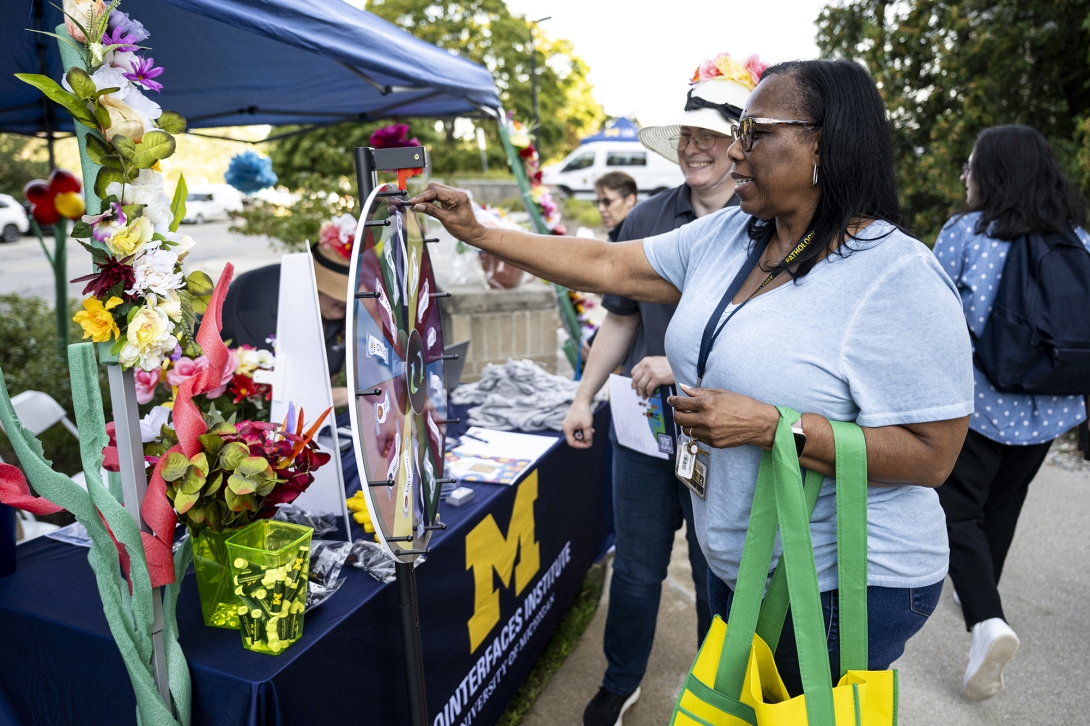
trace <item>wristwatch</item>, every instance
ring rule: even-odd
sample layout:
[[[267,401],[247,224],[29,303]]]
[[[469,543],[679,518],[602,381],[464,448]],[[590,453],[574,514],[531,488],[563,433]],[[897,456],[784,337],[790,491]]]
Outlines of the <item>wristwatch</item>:
[[[807,437],[802,427],[802,418],[800,417],[791,427],[796,447],[798,457],[801,458],[807,441]]]

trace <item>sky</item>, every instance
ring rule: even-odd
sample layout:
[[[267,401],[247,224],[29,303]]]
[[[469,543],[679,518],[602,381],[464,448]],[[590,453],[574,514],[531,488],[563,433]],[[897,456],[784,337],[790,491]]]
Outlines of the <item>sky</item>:
[[[664,122],[683,111],[689,78],[699,62],[725,50],[740,60],[755,52],[766,62],[817,58],[815,19],[828,0],[689,0],[680,3],[643,0],[625,3],[600,0],[506,0],[509,9],[532,20],[552,16],[540,26],[543,33],[555,38],[565,38],[573,42],[575,53],[588,64],[595,97],[610,116],[635,114],[642,125]]]

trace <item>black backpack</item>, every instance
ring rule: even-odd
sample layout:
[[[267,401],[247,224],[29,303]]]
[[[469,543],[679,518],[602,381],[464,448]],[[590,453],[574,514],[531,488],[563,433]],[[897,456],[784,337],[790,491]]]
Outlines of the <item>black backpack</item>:
[[[998,391],[1027,394],[1069,395],[1090,393],[1090,254],[1072,230],[1062,234],[1031,235],[1015,239],[1011,244],[991,312],[983,332],[976,342],[976,362]]]
[[[981,336],[976,339],[975,361],[998,391],[1023,394],[1090,395],[1090,253],[1072,230],[1062,233],[1034,234],[1012,240],[991,312]]]

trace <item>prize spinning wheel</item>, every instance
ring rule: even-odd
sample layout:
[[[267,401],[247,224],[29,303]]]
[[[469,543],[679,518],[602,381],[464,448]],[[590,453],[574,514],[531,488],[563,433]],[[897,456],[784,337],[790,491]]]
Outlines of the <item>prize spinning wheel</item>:
[[[442,481],[447,410],[442,332],[435,280],[418,216],[405,206],[406,195],[393,184],[379,185],[367,198],[356,232],[351,261],[350,290],[355,293],[347,312],[346,329],[352,337],[347,348],[347,371],[354,400],[350,406],[358,467],[371,517],[382,544],[402,562],[422,555],[436,522]]]

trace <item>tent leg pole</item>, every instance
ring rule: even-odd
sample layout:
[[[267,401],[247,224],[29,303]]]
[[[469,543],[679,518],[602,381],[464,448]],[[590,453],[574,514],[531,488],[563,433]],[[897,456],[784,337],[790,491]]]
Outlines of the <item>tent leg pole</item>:
[[[409,726],[427,726],[428,718],[422,647],[420,632],[415,570],[412,562],[396,561],[395,568],[398,596],[398,603],[405,663],[406,682],[409,700]]]

